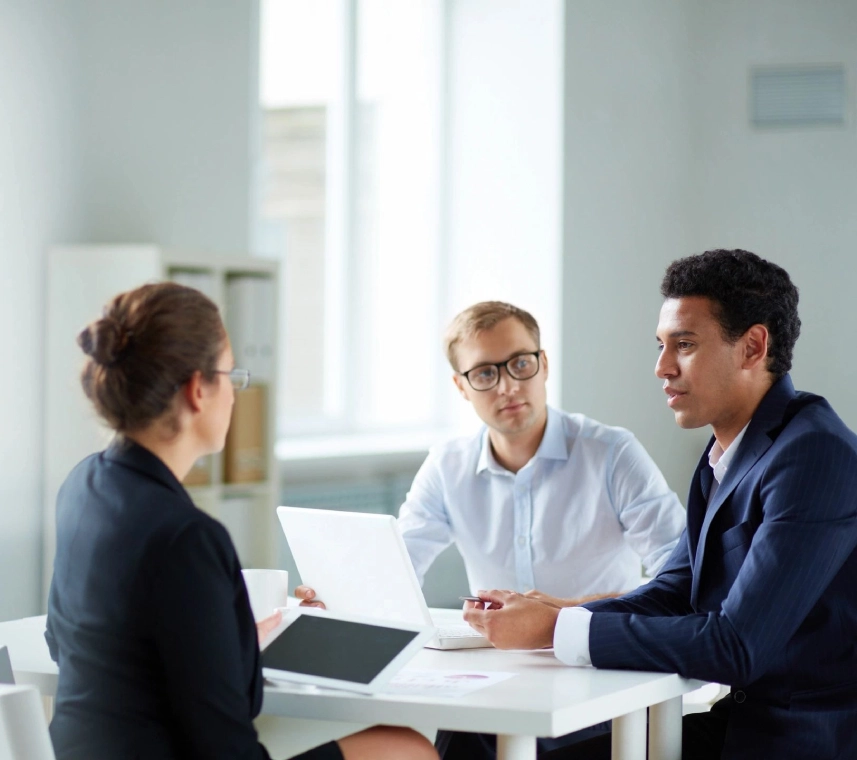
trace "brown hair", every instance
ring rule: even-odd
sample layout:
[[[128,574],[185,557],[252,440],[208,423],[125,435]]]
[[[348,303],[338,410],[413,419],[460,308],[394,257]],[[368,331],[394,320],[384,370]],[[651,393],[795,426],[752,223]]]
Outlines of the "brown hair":
[[[77,342],[90,359],[86,362],[81,379],[84,391],[106,423],[119,433],[139,431],[163,415],[171,407],[178,389],[199,370],[208,382],[215,378],[216,363],[225,343],[226,334],[216,305],[199,291],[170,282],[145,285],[117,296],[105,306],[102,317],[85,328],[78,336]],[[177,425],[174,419],[168,423],[177,433]]]
[[[458,371],[455,352],[455,348],[461,341],[471,337],[483,331],[491,329],[500,322],[508,318],[516,318],[529,333],[535,342],[537,347],[540,347],[540,332],[538,324],[531,314],[524,310],[505,302],[495,301],[484,301],[469,307],[456,316],[448,328],[444,337],[446,355],[451,366]]]

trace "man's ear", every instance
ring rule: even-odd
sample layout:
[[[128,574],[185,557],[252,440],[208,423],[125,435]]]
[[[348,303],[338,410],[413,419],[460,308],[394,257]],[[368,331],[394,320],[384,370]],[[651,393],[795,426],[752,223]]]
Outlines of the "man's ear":
[[[547,380],[549,372],[548,358],[546,352],[543,350],[541,350],[541,355],[540,359],[541,365],[541,371],[543,371],[545,380]]]
[[[196,371],[181,389],[185,400],[192,411],[197,412],[202,409],[204,397],[204,392],[202,376],[200,371]]]
[[[465,385],[466,381],[462,376],[457,373],[452,375],[452,379],[458,390],[460,394],[464,399],[469,401],[469,397]]]
[[[763,324],[757,324],[750,327],[743,336],[744,350],[742,368],[747,369],[752,369],[763,363],[763,368],[766,369],[766,363],[768,355],[769,331]]]

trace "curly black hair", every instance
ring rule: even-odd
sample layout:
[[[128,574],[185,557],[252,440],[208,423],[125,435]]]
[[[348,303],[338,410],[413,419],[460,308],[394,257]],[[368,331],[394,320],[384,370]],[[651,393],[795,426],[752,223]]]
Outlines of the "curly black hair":
[[[727,250],[717,249],[675,260],[667,269],[661,285],[661,294],[665,299],[700,296],[711,300],[725,340],[735,343],[752,325],[763,324],[769,331],[768,356],[768,370],[777,380],[791,369],[793,348],[799,336],[801,324],[798,314],[798,290],[784,269],[746,250]]]

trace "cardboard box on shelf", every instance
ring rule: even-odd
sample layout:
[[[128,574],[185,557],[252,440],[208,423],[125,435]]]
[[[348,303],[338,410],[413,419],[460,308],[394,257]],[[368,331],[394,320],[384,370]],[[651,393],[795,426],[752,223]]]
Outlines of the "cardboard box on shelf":
[[[193,465],[183,481],[183,485],[187,487],[198,486],[206,486],[211,484],[212,480],[212,457],[208,455],[197,460]]]
[[[245,390],[236,392],[231,423],[224,451],[224,483],[247,483],[264,481],[266,477],[267,454],[265,429],[267,416],[266,389],[265,385],[252,385]]]

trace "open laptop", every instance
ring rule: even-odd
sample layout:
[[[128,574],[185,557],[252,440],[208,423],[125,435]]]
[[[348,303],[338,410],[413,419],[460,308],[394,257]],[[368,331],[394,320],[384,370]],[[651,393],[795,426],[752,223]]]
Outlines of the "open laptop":
[[[353,614],[417,624],[434,624],[394,516],[279,506],[277,513],[303,583],[313,588],[329,610],[335,613]],[[461,624],[436,626],[436,634],[425,646],[438,649],[459,649],[491,646],[487,639],[462,621]]]

